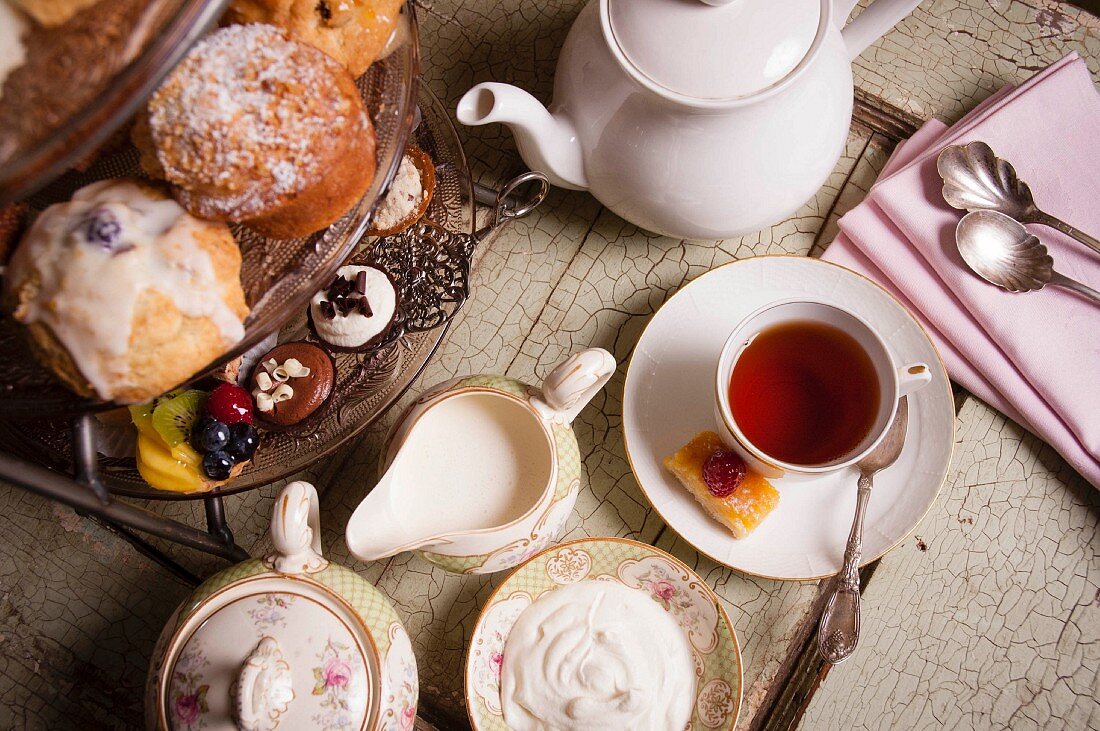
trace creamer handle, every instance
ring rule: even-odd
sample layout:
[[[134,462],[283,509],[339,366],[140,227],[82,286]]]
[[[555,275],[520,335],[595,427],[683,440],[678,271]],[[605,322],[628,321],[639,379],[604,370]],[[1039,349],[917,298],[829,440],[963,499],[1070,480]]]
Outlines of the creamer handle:
[[[855,59],[868,47],[914,10],[922,0],[872,0],[874,1],[841,30],[851,59]],[[838,0],[833,7],[837,25],[842,25],[856,4],[856,0]]]
[[[322,556],[319,520],[319,503],[316,490],[312,484],[302,481],[294,481],[284,487],[275,501],[269,534],[276,551],[267,560],[278,572],[290,574],[314,573],[327,567],[328,563]]]
[[[565,424],[571,423],[585,406],[607,382],[614,373],[617,365],[613,356],[606,349],[592,348],[574,354],[556,367],[544,381],[540,395],[532,400],[535,406],[545,418]]]
[[[237,726],[242,731],[274,731],[279,724],[280,716],[287,711],[290,701],[295,698],[289,664],[284,658],[277,642],[273,637],[265,635],[247,658],[238,676],[236,687],[236,706]]]

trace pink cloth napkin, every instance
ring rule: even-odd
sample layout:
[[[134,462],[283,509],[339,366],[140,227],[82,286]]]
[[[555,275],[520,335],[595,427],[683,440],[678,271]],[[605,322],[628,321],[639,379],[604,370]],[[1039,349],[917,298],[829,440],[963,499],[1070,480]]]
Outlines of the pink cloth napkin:
[[[1100,234],[1100,97],[1082,60],[1073,53],[1017,87],[1002,89],[949,129],[939,121],[929,122],[897,149],[865,201],[840,220],[841,233],[823,257],[863,273],[882,284],[910,308],[935,340],[953,379],[1052,445],[1068,462],[1093,484],[1100,487],[1100,306],[1055,286],[1027,294],[1012,294],[985,283],[968,270],[957,252],[953,233],[962,213],[949,207],[942,198],[935,158],[945,146],[983,139],[1000,156],[1010,160],[1043,209],[1095,235]],[[1058,271],[1100,289],[1100,255],[1052,228],[1028,226],[1049,249]]]

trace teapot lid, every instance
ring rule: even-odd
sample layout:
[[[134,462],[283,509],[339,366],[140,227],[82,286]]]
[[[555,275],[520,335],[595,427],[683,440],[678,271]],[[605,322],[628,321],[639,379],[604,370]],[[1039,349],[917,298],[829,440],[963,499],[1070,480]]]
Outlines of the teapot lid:
[[[672,94],[705,102],[730,101],[757,93],[781,81],[808,55],[828,17],[829,0],[601,0],[601,21],[606,40],[637,80],[661,94]]]

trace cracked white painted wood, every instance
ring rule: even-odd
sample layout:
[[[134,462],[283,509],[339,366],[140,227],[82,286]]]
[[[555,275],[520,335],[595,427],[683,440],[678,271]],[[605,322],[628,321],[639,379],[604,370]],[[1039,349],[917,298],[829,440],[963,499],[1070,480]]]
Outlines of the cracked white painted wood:
[[[831,669],[807,708],[799,729],[955,728],[1084,729],[1100,725],[1100,492],[1071,471],[1052,449],[971,396],[961,408],[953,474],[932,510],[907,542],[880,561],[864,595],[861,645],[847,662]]]

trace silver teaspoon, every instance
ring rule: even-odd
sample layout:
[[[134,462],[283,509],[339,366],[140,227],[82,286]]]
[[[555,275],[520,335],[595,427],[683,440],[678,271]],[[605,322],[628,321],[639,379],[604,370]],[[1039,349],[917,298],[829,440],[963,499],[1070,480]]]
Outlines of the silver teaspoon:
[[[1042,289],[1047,283],[1071,289],[1100,303],[1100,292],[1078,281],[1062,275],[1053,269],[1053,261],[1045,246],[1020,223],[1012,218],[993,210],[980,210],[966,214],[958,224],[956,232],[957,245],[962,258],[973,271],[988,282],[1013,292],[1024,292]]]
[[[948,146],[937,157],[937,169],[944,182],[942,194],[948,204],[962,211],[995,210],[1023,223],[1036,223],[1055,228],[1100,252],[1100,240],[1037,208],[1029,185],[1017,177],[1014,167],[1008,161],[997,157],[987,143],[976,141],[963,146]]]
[[[845,550],[843,566],[833,583],[832,590],[819,623],[818,644],[820,654],[830,663],[836,664],[850,656],[857,646],[860,628],[860,587],[859,568],[862,555],[862,542],[863,524],[875,474],[893,464],[901,453],[907,429],[907,397],[903,396],[899,401],[894,419],[881,443],[857,464],[859,472],[856,512]]]

